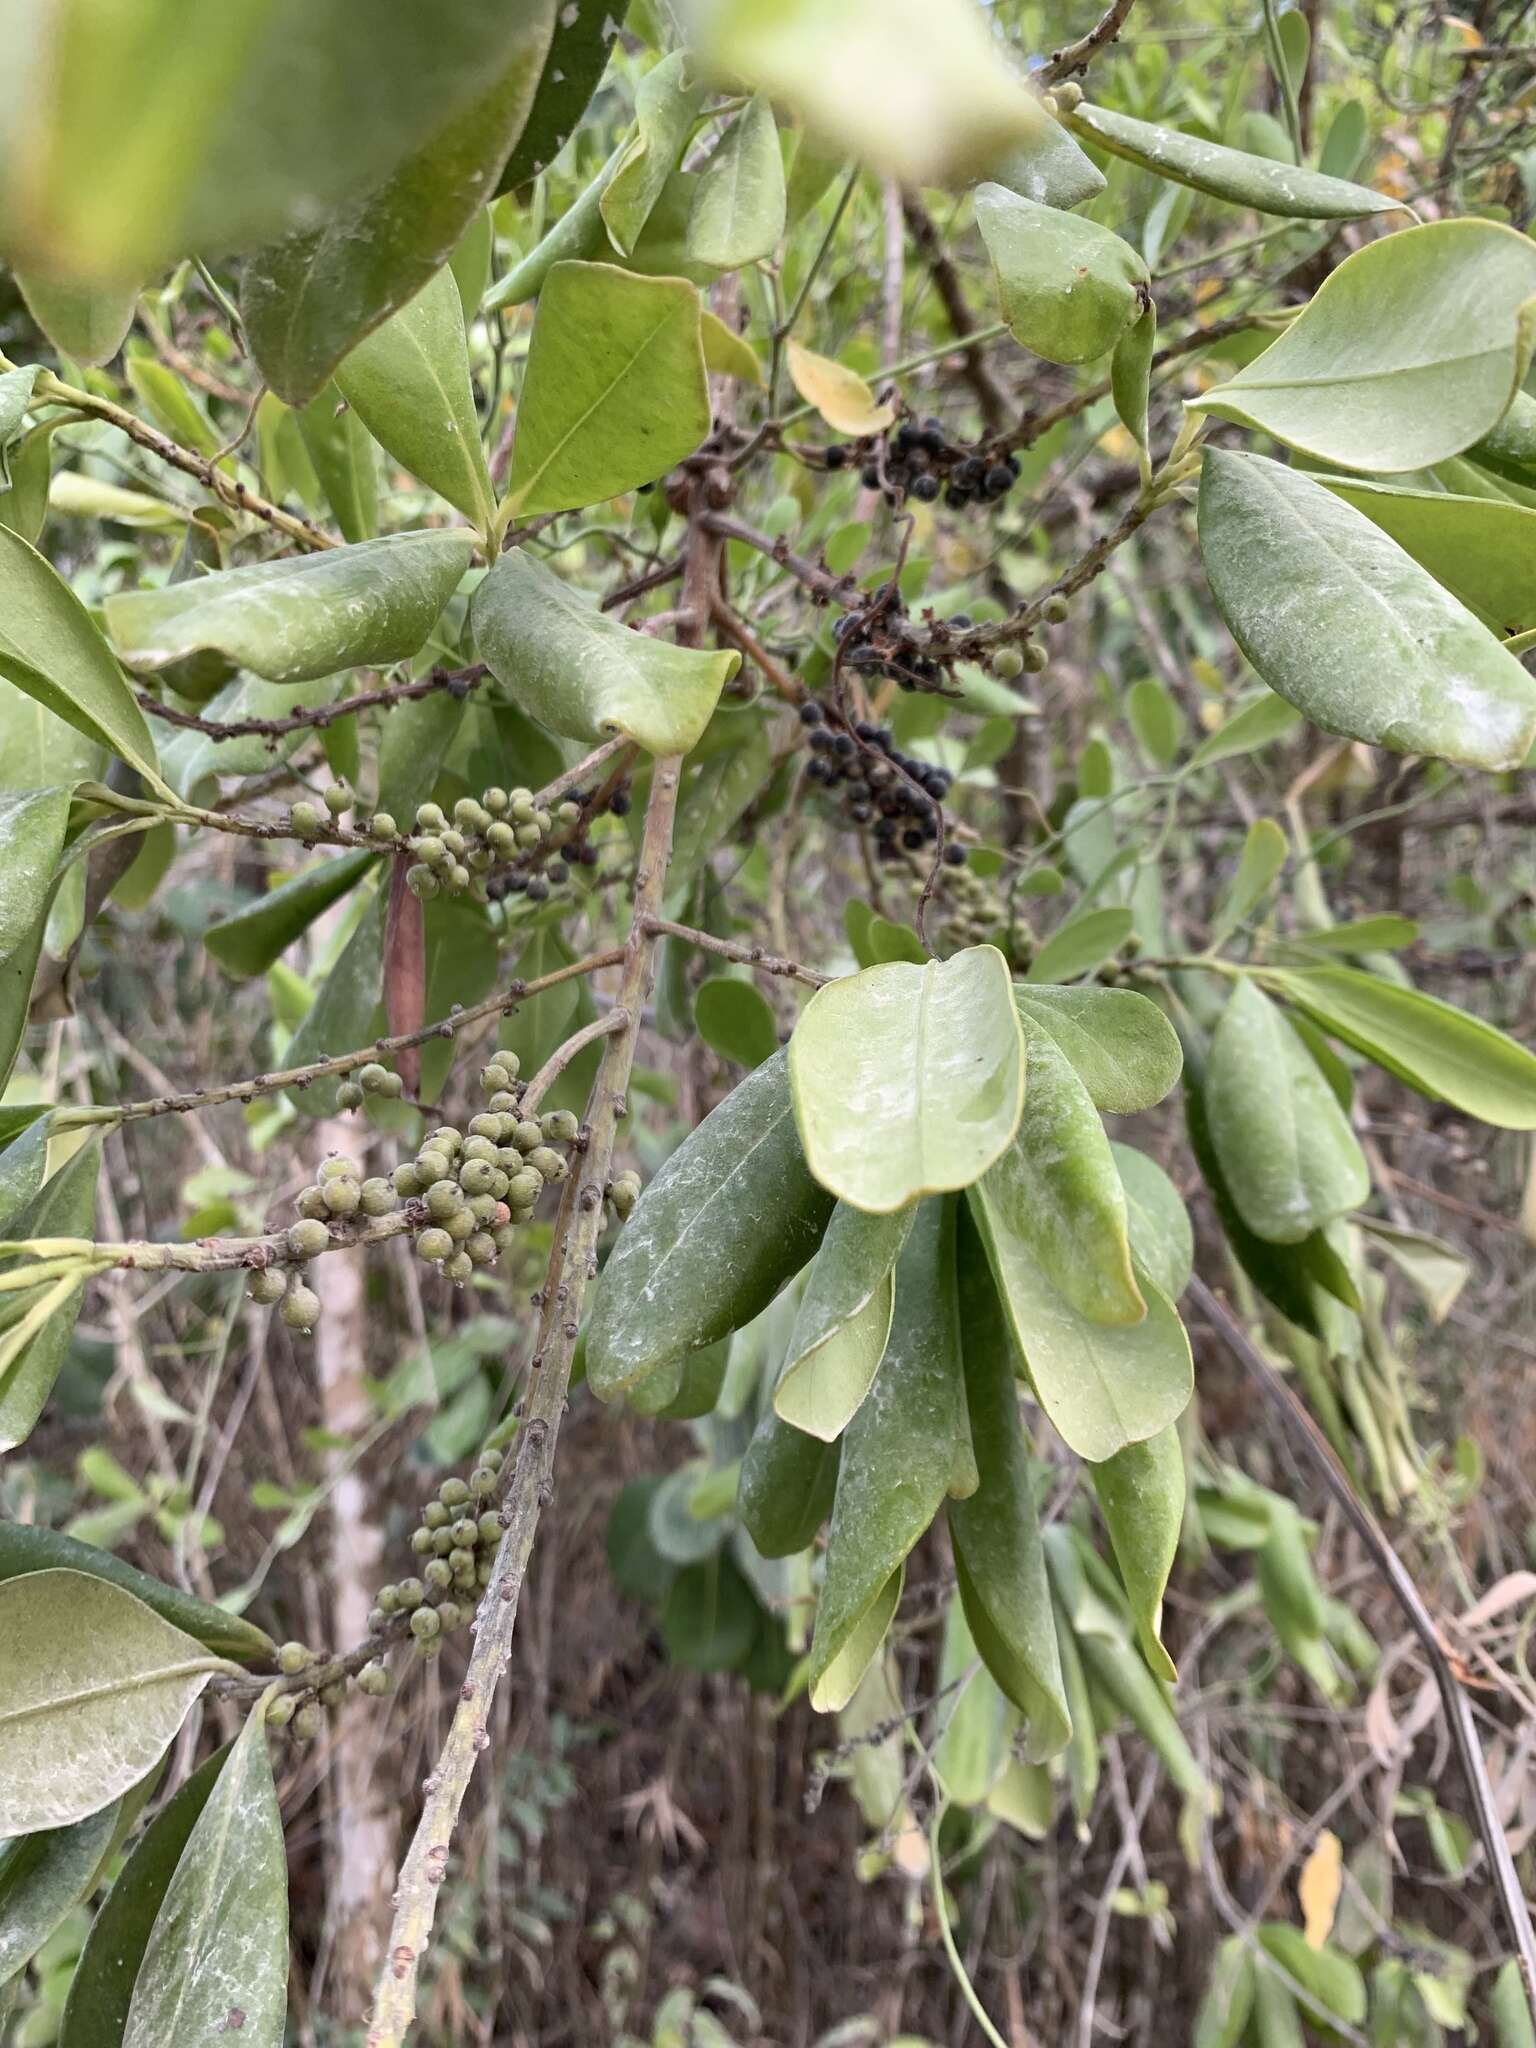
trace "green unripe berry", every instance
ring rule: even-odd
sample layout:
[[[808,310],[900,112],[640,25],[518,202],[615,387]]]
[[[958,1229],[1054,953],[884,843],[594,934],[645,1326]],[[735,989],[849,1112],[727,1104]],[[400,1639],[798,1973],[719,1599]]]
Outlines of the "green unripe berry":
[[[1049,657],[1046,649],[1037,643],[1030,642],[1023,651],[1023,660],[1026,671],[1032,674],[1040,674],[1048,666]]]
[[[466,1201],[443,1226],[456,1248],[461,1246],[468,1237],[473,1234],[477,1226]]]
[[[325,819],[320,809],[309,802],[300,802],[293,805],[290,812],[290,824],[295,834],[306,838],[316,836],[324,827]]]
[[[454,1244],[447,1231],[439,1227],[428,1227],[420,1232],[416,1240],[416,1248],[419,1256],[429,1263],[443,1263],[453,1255]]]
[[[1070,616],[1070,604],[1064,595],[1057,593],[1047,597],[1042,605],[1041,614],[1046,621],[1053,624],[1060,624]]]
[[[554,1110],[544,1114],[540,1121],[544,1137],[552,1143],[570,1143],[575,1141],[579,1134],[579,1121],[574,1112],[567,1110]]]
[[[423,1525],[417,1527],[412,1533],[410,1542],[413,1552],[420,1556],[430,1556],[433,1549],[434,1530]]]
[[[425,1148],[416,1158],[415,1171],[422,1189],[429,1189],[431,1185],[448,1177],[451,1171],[451,1161],[446,1151],[436,1146]]]
[[[581,806],[573,801],[567,800],[560,803],[555,813],[555,817],[561,822],[568,825],[576,824],[581,815]]]
[[[527,1166],[539,1172],[547,1184],[559,1184],[567,1178],[569,1170],[567,1162],[563,1156],[548,1146],[542,1144],[527,1155]]]
[[[404,1162],[394,1169],[391,1177],[395,1193],[404,1199],[412,1197],[420,1192],[420,1184],[414,1163]]]
[[[407,885],[414,896],[421,901],[432,900],[439,892],[439,883],[431,868],[418,863],[408,869],[406,877]]]
[[[465,858],[472,877],[480,876],[488,872],[495,863],[494,856],[488,847],[476,846],[469,851]]]
[[[355,1215],[360,1207],[360,1188],[355,1180],[337,1178],[325,1183],[324,1193],[326,1204],[332,1214],[343,1217]]]
[[[412,842],[412,850],[420,860],[435,870],[441,868],[449,858],[448,851],[443,840],[435,835],[430,834],[419,837]]]
[[[354,1111],[361,1106],[364,1098],[363,1090],[356,1082],[343,1082],[337,1089],[337,1107],[344,1112]]]
[[[302,1190],[296,1201],[295,1206],[301,1218],[323,1221],[329,1212],[325,1202],[323,1191],[318,1185],[311,1185]]]
[[[463,1142],[463,1135],[456,1126],[442,1126],[430,1133],[426,1142],[427,1148],[444,1152],[451,1158],[457,1154]]]
[[[469,869],[460,861],[456,861],[448,871],[447,879],[450,889],[460,893],[469,887],[471,877]]]
[[[493,1464],[484,1464],[476,1467],[471,1473],[468,1483],[472,1495],[478,1498],[487,1497],[496,1491],[498,1476],[497,1466]]]
[[[490,1095],[488,1106],[490,1110],[497,1113],[509,1129],[516,1126],[517,1097],[509,1089],[498,1089]]]
[[[539,808],[535,810],[535,820],[542,832],[547,834],[550,830],[552,825],[552,818],[547,809]]]
[[[398,825],[393,815],[386,812],[379,812],[374,814],[370,822],[369,831],[371,836],[381,839],[394,840],[398,835]]]
[[[321,1705],[327,1708],[334,1709],[340,1707],[346,1699],[346,1679],[338,1679],[329,1682],[320,1688],[318,1698]]]
[[[473,1549],[478,1540],[478,1524],[474,1517],[466,1515],[453,1522],[451,1531],[456,1549]]]
[[[462,1627],[470,1617],[470,1610],[466,1606],[455,1600],[444,1600],[439,1603],[437,1610],[442,1631],[446,1633],[451,1633]]]
[[[397,1072],[387,1071],[379,1092],[386,1099],[399,1099],[403,1093],[404,1084],[401,1076]]]
[[[517,847],[525,851],[535,849],[540,843],[543,835],[535,821],[517,826],[515,833]]]
[[[456,824],[468,830],[479,830],[479,823],[482,812],[482,807],[476,798],[466,796],[457,800],[454,806],[453,815]]]
[[[481,1070],[480,1083],[483,1090],[490,1093],[509,1089],[514,1077],[509,1068],[499,1060],[489,1064]]]
[[[1023,671],[1024,663],[1023,656],[1016,647],[1006,646],[997,651],[992,658],[991,666],[994,674],[1002,680],[1011,680],[1015,678]]]
[[[389,1213],[394,1209],[396,1200],[395,1194],[389,1182],[381,1177],[371,1177],[362,1183],[360,1190],[360,1203],[363,1213],[370,1217],[378,1217]]]
[[[1056,101],[1059,110],[1069,112],[1081,104],[1083,97],[1083,90],[1080,84],[1072,80],[1067,80],[1055,87],[1052,95]]]
[[[457,1285],[463,1286],[471,1277],[473,1272],[473,1262],[465,1251],[459,1250],[444,1266],[445,1275]]]
[[[281,1300],[286,1292],[286,1280],[281,1271],[273,1268],[266,1268],[253,1271],[248,1288],[249,1298],[258,1305],[269,1306]]]
[[[444,1177],[434,1182],[426,1191],[426,1204],[429,1215],[439,1222],[447,1222],[456,1212],[460,1206],[462,1197],[458,1184],[450,1178]]]
[[[471,1197],[468,1203],[469,1212],[474,1222],[483,1227],[488,1227],[495,1222],[499,1205],[498,1199],[494,1193]]]
[[[424,1661],[430,1661],[436,1658],[440,1653],[442,1644],[440,1636],[424,1641],[417,1641],[414,1645],[414,1652],[418,1659]]]
[[[495,1510],[486,1510],[480,1517],[478,1523],[479,1541],[486,1546],[499,1544],[502,1528],[499,1512]]]
[[[453,1541],[451,1531],[444,1526],[433,1531],[433,1554],[438,1557],[446,1557],[448,1553],[453,1547]]]
[[[351,808],[354,801],[351,791],[343,784],[339,783],[327,787],[323,794],[323,800],[326,808],[333,817],[338,818]]]
[[[525,1118],[518,1122],[511,1134],[510,1141],[520,1153],[529,1154],[543,1144],[543,1133],[539,1122],[532,1118]]]
[[[496,854],[505,855],[511,852],[516,845],[515,829],[504,820],[498,819],[489,826],[486,835],[487,845]]]
[[[620,1221],[627,1221],[633,1211],[638,1197],[636,1191],[630,1186],[622,1182],[615,1182],[609,1191],[609,1198],[615,1212]]]
[[[439,832],[445,828],[447,822],[445,814],[437,804],[429,802],[418,807],[415,823],[420,830],[428,832]]]
[[[384,1628],[389,1618],[385,1610],[375,1605],[368,1611],[366,1627],[370,1634],[376,1634]]]
[[[497,1248],[493,1237],[486,1231],[477,1231],[464,1241],[464,1253],[473,1265],[489,1265],[495,1261],[497,1254]]]
[[[306,1742],[316,1739],[324,1729],[324,1715],[319,1705],[312,1701],[299,1709],[295,1715],[292,1724],[293,1735],[296,1739]]]
[[[467,841],[460,831],[451,828],[445,830],[440,836],[446,853],[456,859],[462,856],[466,849]]]
[[[297,1696],[291,1693],[280,1695],[270,1703],[266,1711],[265,1725],[270,1728],[281,1728],[287,1726],[293,1719],[297,1704]]]
[[[286,1326],[305,1335],[313,1329],[321,1314],[321,1303],[317,1294],[308,1286],[295,1282],[288,1290],[279,1309],[279,1315]]]
[[[500,1136],[501,1119],[499,1114],[486,1112],[479,1114],[472,1118],[468,1126],[470,1137],[488,1139],[494,1144],[499,1142]]]
[[[278,1668],[284,1676],[297,1676],[307,1669],[315,1660],[314,1652],[298,1640],[289,1640],[281,1645],[278,1652]]]
[[[440,1503],[447,1509],[460,1508],[471,1499],[470,1487],[462,1477],[451,1476],[440,1484],[438,1495]]]
[[[492,1162],[480,1156],[466,1160],[459,1172],[459,1184],[465,1193],[472,1195],[490,1192],[494,1170]]]
[[[399,1582],[395,1588],[399,1610],[408,1612],[420,1606],[424,1596],[424,1588],[420,1578],[410,1577]]]
[[[457,1546],[449,1553],[447,1561],[456,1574],[473,1569],[475,1560],[472,1548],[466,1545]]]
[[[387,1666],[381,1660],[372,1660],[360,1668],[357,1674],[357,1684],[361,1692],[370,1697],[381,1697],[387,1695],[392,1687]]]
[[[507,1200],[513,1209],[530,1207],[536,1202],[544,1184],[542,1176],[534,1169],[526,1166],[510,1178],[507,1193]]]
[[[317,1218],[305,1218],[291,1226],[285,1236],[289,1250],[297,1259],[308,1260],[324,1252],[330,1244],[330,1234],[326,1225]]]
[[[452,1569],[446,1557],[433,1555],[423,1570],[423,1577],[427,1586],[440,1590],[446,1590],[451,1586],[453,1576]]]
[[[517,1218],[507,1223],[496,1227],[491,1234],[499,1256],[512,1248],[515,1237],[514,1223]]]
[[[536,809],[532,791],[525,787],[520,786],[511,790],[509,797],[509,810],[514,819],[520,822],[533,817]]]
[[[366,1092],[377,1092],[385,1087],[389,1077],[387,1069],[380,1062],[369,1062],[360,1069],[357,1076],[358,1082]]]
[[[476,1586],[483,1587],[488,1585],[494,1570],[494,1555],[489,1553],[483,1553],[479,1559],[476,1569]]]
[[[498,1147],[495,1136],[477,1133],[467,1139],[462,1150],[462,1157],[465,1161],[480,1160],[495,1164],[497,1159]],[[499,1136],[500,1121],[499,1116],[494,1121]],[[487,1117],[486,1122],[493,1121]]]
[[[482,792],[482,803],[486,810],[495,815],[505,812],[509,803],[508,793],[500,787],[494,786]]]
[[[358,1169],[354,1162],[342,1155],[330,1154],[322,1163],[319,1169],[318,1178],[322,1185],[330,1180],[341,1178],[356,1180],[359,1176]]]
[[[378,1589],[375,1597],[377,1606],[384,1614],[389,1615],[399,1610],[398,1588],[392,1584],[386,1584]]]
[[[438,1615],[433,1608],[419,1606],[412,1612],[409,1627],[418,1641],[423,1641],[433,1638],[439,1633],[441,1625]]]
[[[426,1504],[423,1510],[422,1519],[430,1529],[435,1530],[448,1526],[451,1519],[449,1508],[440,1500],[435,1500]]]

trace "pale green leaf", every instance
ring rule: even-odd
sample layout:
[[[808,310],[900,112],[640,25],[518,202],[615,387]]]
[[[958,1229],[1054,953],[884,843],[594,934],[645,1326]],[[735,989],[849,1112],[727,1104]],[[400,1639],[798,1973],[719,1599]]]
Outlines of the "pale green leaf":
[[[13,959],[22,951],[46,912],[65,839],[71,796],[69,786],[34,789],[0,797],[0,975],[6,975]]]
[[[1144,1441],[1127,1445],[1108,1460],[1089,1468],[1144,1655],[1155,1674],[1172,1683],[1177,1673],[1160,1636],[1163,1596],[1178,1546],[1185,1504],[1185,1467],[1177,1429],[1171,1425]]]
[[[476,592],[469,613],[477,651],[528,713],[551,730],[592,744],[619,733],[658,755],[687,753],[700,741],[724,686],[740,667],[739,653],[690,649],[631,630],[600,612],[534,557],[517,548],[501,555]]]
[[[1323,729],[1392,749],[1497,769],[1520,765],[1536,735],[1536,682],[1478,621],[1371,520],[1312,478],[1257,455],[1213,448],[1205,456],[1198,504],[1201,555],[1218,608],[1241,649],[1270,687]]]
[[[1035,203],[1063,209],[1074,208],[1105,189],[1106,180],[1069,131],[1056,120],[1048,120],[1031,140],[1008,152],[1001,160],[987,167],[990,180]]]
[[[765,387],[766,379],[761,361],[746,339],[708,310],[701,311],[701,340],[706,367],[710,372],[734,376],[741,381],[760,388]]]
[[[14,481],[10,464],[11,450],[24,433],[25,419],[32,402],[33,387],[41,372],[37,364],[0,371],[0,490],[10,490]]]
[[[39,1417],[61,1369],[84,1291],[84,1280],[65,1275],[43,1296],[48,1306],[24,1337],[20,1334],[28,1319],[0,1324],[4,1331],[0,1352],[0,1452],[10,1451],[26,1440]],[[96,1184],[101,1155],[99,1135],[93,1134],[48,1181],[10,1226],[23,1239],[90,1240],[94,1230]],[[0,1815],[0,1833],[6,1830]]]
[[[750,983],[719,975],[708,978],[696,992],[693,1005],[695,1026],[704,1042],[723,1056],[749,1068],[759,1066],[779,1049],[778,1028],[772,1009],[758,989]]]
[[[1455,495],[1447,491],[1421,491],[1360,479],[1328,476],[1318,479],[1380,528],[1496,634],[1511,635],[1536,625],[1536,509],[1502,500]]]
[[[1364,2023],[1367,2010],[1366,1988],[1356,1963],[1333,1947],[1312,1948],[1301,1930],[1287,1923],[1269,1922],[1258,1927],[1259,1944],[1307,1995],[1302,2009],[1319,2024],[1340,2020],[1352,2026]]]
[[[117,354],[132,324],[140,289],[138,282],[97,284],[29,268],[16,271],[16,281],[37,325],[60,353],[85,366],[101,366]]]
[[[1272,819],[1258,817],[1248,828],[1238,866],[1211,924],[1211,945],[1219,944],[1250,917],[1266,897],[1283,869],[1291,848],[1282,828]]]
[[[796,1554],[810,1545],[831,1509],[842,1450],[841,1439],[827,1443],[790,1426],[770,1408],[763,1413],[743,1459],[739,1481],[738,1506],[743,1527],[763,1558],[775,1559]]]
[[[388,890],[378,885],[364,908],[287,1049],[286,1064],[299,1067],[355,1048],[373,1036],[375,1014],[381,1003],[383,946]],[[326,1076],[290,1093],[288,1098],[302,1116],[318,1118],[337,1115],[336,1093],[342,1077]],[[364,882],[360,896],[372,885]]]
[[[1300,714],[1291,705],[1267,688],[1243,703],[1198,745],[1190,759],[1190,769],[1201,768],[1254,751],[1290,733],[1299,722]]]
[[[346,540],[356,544],[376,536],[378,528],[377,445],[333,382],[294,416],[298,433],[332,513]]]
[[[226,971],[243,979],[261,974],[308,929],[317,917],[350,889],[376,856],[363,849],[313,865],[237,912],[206,927],[203,944]]]
[[[1212,1963],[1208,1985],[1195,2017],[1191,2048],[1239,2048],[1253,2005],[1255,1971],[1249,1942],[1243,1936],[1229,1935],[1218,1945]]]
[[[1121,949],[1134,929],[1134,914],[1128,909],[1111,907],[1080,912],[1062,924],[1041,945],[1026,974],[1027,984],[1051,984],[1073,981],[1101,966]]]
[[[1496,425],[1522,382],[1532,343],[1528,305],[1536,295],[1536,243],[1493,221],[1467,218],[1434,222],[1369,242],[1335,268],[1285,333],[1234,377],[1192,402],[1192,409],[1258,428],[1320,460],[1349,469],[1386,472],[1424,468],[1467,449]]]
[[[915,1207],[887,1215],[870,1215],[845,1203],[837,1204],[807,1279],[774,1397],[774,1409],[789,1424],[825,1442],[836,1440],[861,1405],[875,1379],[891,1327],[894,1300],[893,1269],[912,1225]]]
[[[811,1170],[826,1188],[853,1206],[874,1212],[898,1211],[920,1194],[963,1188],[983,1174],[1012,1141],[1024,1105],[1023,1041],[1004,958],[995,948],[982,945],[921,967],[902,962],[879,965],[820,988],[799,1019],[788,1054],[796,1117]]]
[[[772,254],[785,228],[786,188],[777,128],[769,102],[758,95],[741,111],[704,167],[694,194],[687,234],[689,254],[696,260],[721,270],[733,269]]]
[[[1149,296],[1139,316],[1116,342],[1111,361],[1111,392],[1118,417],[1137,444],[1143,481],[1150,479],[1150,432],[1148,414],[1151,373],[1156,342],[1157,310]],[[1172,758],[1172,749],[1154,753],[1153,758],[1164,763]]]
[[[156,589],[108,595],[105,605],[106,627],[123,661],[134,670],[154,672],[204,650],[216,650],[237,666],[279,684],[310,681],[353,666],[384,667],[418,652],[469,564],[472,542],[467,532],[423,531],[400,533],[350,546],[231,569]]]
[[[1019,343],[1049,361],[1069,365],[1092,361],[1108,353],[1141,318],[1150,300],[1147,266],[1131,245],[1094,221],[1028,200],[998,184],[983,184],[975,194],[976,219],[993,264],[1003,317]]]
[[[1362,1216],[1356,1219],[1357,1225],[1377,1248],[1415,1284],[1436,1323],[1444,1321],[1472,1273],[1472,1265],[1466,1256],[1452,1244],[1428,1233],[1417,1231],[1374,1217]]]
[[[1114,1141],[1111,1149],[1125,1194],[1131,1248],[1134,1260],[1171,1302],[1177,1302],[1187,1286],[1193,1269],[1193,1228],[1187,1208],[1170,1178],[1158,1163],[1139,1149]]]
[[[658,478],[694,450],[709,432],[710,414],[697,291],[683,279],[644,277],[608,264],[556,263],[540,295],[517,420],[506,513],[523,517],[595,503]]]
[[[141,1780],[163,1753],[211,1675],[225,1666],[193,1639],[160,1618],[134,1596],[93,1576],[51,1569],[0,1583],[0,1633],[9,1649],[0,1671],[0,1828],[13,1835],[65,1826],[100,1810]]]
[[[690,76],[687,52],[677,51],[666,57],[644,76],[636,91],[636,124],[600,194],[600,215],[614,249],[624,256],[632,252],[656,203],[678,163],[704,96],[702,83]]]
[[[952,1599],[947,1612],[939,1665],[933,1732],[929,1750],[933,1768],[949,1801],[964,1807],[980,1805],[1008,1763],[1011,1726],[1017,1716],[984,1664],[978,1667],[978,1652],[961,1599]]]
[[[91,1888],[113,1841],[119,1821],[120,1803],[116,1801],[69,1827],[39,1831],[0,1844],[0,1987],[17,1974]]]
[[[1023,1019],[1047,1031],[1073,1066],[1098,1110],[1124,1115],[1151,1108],[1170,1092],[1182,1070],[1182,1051],[1176,1034],[1158,1006],[1135,991],[1092,986],[1064,987],[1032,982],[1014,987],[1015,1002]]]

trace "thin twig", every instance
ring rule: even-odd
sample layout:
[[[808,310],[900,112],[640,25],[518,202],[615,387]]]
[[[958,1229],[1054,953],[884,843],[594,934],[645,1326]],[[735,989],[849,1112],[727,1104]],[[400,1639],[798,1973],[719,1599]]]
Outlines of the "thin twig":
[[[146,713],[182,729],[194,730],[220,743],[244,737],[279,738],[302,729],[323,729],[340,719],[373,708],[426,697],[443,690],[462,697],[490,674],[484,663],[457,670],[434,669],[426,678],[365,691],[324,705],[301,708],[281,718],[226,721],[211,720],[170,705],[142,690],[136,692],[140,706]]]
[[[813,987],[823,986],[828,978],[791,959],[771,954],[761,946],[741,944],[689,926],[653,916],[647,923],[652,934],[669,936],[737,963],[750,966],[766,974],[800,980]]]
[[[1116,41],[1134,4],[1134,0],[1114,0],[1095,26],[1085,36],[1053,53],[1047,63],[1034,74],[1035,82],[1048,87],[1086,69],[1093,58]]]
[[[520,1114],[532,1118],[549,1087],[589,1043],[623,1027],[627,1020],[622,1008],[616,1008],[584,1025],[555,1050],[527,1084],[519,1104]]]

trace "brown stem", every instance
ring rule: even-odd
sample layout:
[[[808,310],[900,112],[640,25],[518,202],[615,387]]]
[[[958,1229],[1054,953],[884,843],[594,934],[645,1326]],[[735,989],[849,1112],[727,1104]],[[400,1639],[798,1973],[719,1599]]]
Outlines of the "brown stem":
[[[220,742],[250,736],[274,739],[303,729],[323,729],[340,719],[368,709],[426,697],[443,689],[462,697],[490,674],[484,663],[453,671],[437,668],[421,680],[380,687],[320,706],[304,707],[282,718],[214,721],[170,705],[143,690],[136,692],[141,710],[179,728],[193,730]]]
[[[977,326],[966,301],[958,271],[945,249],[934,222],[919,196],[910,192],[902,194],[902,209],[909,232],[928,269],[950,325],[961,350],[963,373],[975,393],[987,432],[999,433],[1011,410],[1009,397],[989,366],[983,347],[966,342]]]
[[[1111,0],[1111,4],[1095,26],[1085,36],[1053,53],[1048,61],[1034,76],[1038,84],[1048,87],[1086,69],[1095,56],[1116,41],[1134,4],[1134,0]]]
[[[654,935],[665,935],[770,975],[797,979],[815,988],[824,985],[828,978],[789,958],[768,953],[762,946],[741,944],[686,925],[657,917],[649,920],[648,929]]]

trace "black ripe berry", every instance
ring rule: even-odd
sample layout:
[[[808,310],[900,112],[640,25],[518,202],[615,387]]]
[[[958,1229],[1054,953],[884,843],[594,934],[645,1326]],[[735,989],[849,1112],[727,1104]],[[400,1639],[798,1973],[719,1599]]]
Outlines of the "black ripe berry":
[[[939,480],[931,474],[924,474],[915,478],[911,487],[912,495],[921,502],[930,502],[937,500],[940,493]]]
[[[847,451],[842,445],[835,444],[827,446],[824,456],[825,467],[829,470],[841,470],[846,463]]]
[[[1014,480],[1013,473],[1005,464],[999,463],[987,471],[985,481],[985,489],[990,497],[1001,497],[1011,489]]]
[[[966,865],[967,855],[964,847],[953,841],[946,843],[943,857],[946,864],[952,867],[961,867]]]
[[[809,727],[820,725],[823,719],[822,706],[815,699],[807,699],[798,706],[798,716],[801,723]]]
[[[861,482],[865,488],[876,489],[880,487],[881,478],[878,464],[872,462],[864,465],[861,471]]]
[[[893,445],[900,454],[907,454],[919,445],[922,430],[911,421],[904,421],[897,429],[893,437]]]
[[[608,810],[612,815],[623,817],[629,810],[631,801],[628,792],[624,790],[618,790],[608,799]]]

